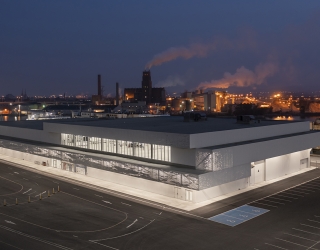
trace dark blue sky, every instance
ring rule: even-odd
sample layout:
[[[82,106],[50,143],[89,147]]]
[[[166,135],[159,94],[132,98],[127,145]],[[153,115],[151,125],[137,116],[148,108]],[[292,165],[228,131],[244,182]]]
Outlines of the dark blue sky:
[[[2,0],[0,10],[0,94],[20,94],[22,89],[26,89],[29,95],[68,93],[66,94],[95,93],[97,74],[101,74],[106,94],[115,92],[115,81],[119,82],[121,87],[139,87],[143,70],[146,64],[154,58],[164,63],[151,69],[154,86],[175,86],[165,88],[170,92],[196,89],[199,85],[207,87],[227,86],[231,92],[240,92],[256,90],[301,90],[308,91],[319,90],[320,78],[320,1],[272,0],[267,1],[245,0],[205,1],[177,0],[173,1],[73,0],[56,0],[52,1],[34,0]]]

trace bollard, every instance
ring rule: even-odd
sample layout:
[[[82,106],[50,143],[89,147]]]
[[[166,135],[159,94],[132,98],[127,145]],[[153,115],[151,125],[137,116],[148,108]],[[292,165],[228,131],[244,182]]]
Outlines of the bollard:
[[[58,185],[58,192],[60,192],[60,187]]]
[[[39,199],[40,200],[42,200],[42,194],[40,194]]]
[[[50,191],[48,189],[48,197],[50,197]]]
[[[53,187],[52,194],[55,194],[55,191]]]
[[[4,206],[8,205],[6,204],[6,200],[4,200]]]
[[[31,202],[30,197],[29,195],[28,199],[28,203],[30,203]]]
[[[18,199],[16,197],[16,205],[18,205]]]

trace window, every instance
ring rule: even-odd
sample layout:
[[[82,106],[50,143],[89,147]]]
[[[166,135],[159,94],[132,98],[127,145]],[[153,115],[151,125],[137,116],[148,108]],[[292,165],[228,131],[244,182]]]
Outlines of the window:
[[[151,144],[141,143],[135,142],[134,145],[134,156],[140,157],[147,158],[151,159]]]
[[[88,137],[89,141],[88,139],[89,145],[89,149],[96,150],[102,151],[101,150],[101,138],[93,137]]]
[[[75,146],[77,147],[84,148],[88,148],[88,137],[80,135],[76,135],[74,136],[75,138]]]
[[[157,160],[166,161],[171,161],[171,147],[169,146],[159,145],[153,144],[153,159]]]
[[[117,153],[117,144],[116,140],[110,139],[102,139],[102,151],[113,153]]]
[[[126,141],[118,140],[118,151],[116,151],[120,154],[129,155],[133,155],[133,142],[129,141]]]

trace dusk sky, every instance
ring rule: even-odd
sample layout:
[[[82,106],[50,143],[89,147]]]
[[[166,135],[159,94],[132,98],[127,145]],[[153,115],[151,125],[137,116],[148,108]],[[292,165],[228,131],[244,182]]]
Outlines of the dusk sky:
[[[297,91],[320,91],[320,0],[284,0],[254,1],[246,0],[202,1],[180,0],[169,1],[77,0],[55,0],[51,1],[35,0],[1,0],[0,15],[1,48],[0,53],[0,94],[20,94],[22,89],[26,89],[28,95],[71,94],[92,94],[96,92],[97,75],[101,74],[105,94],[115,94],[115,83],[119,82],[121,88],[141,86],[142,71],[147,67],[151,67],[153,86],[165,86],[168,93],[187,90],[223,88],[231,92],[292,90]]]

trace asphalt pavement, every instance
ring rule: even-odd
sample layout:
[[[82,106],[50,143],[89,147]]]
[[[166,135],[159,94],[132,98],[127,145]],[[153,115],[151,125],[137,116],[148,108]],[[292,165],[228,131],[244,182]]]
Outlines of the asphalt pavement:
[[[116,193],[66,181],[0,162],[0,249],[112,249],[117,250],[134,249],[257,249],[261,250],[276,249],[320,249],[318,242],[320,238],[320,170],[316,169],[266,186],[201,208],[188,213],[133,197],[117,195]],[[246,205],[269,211],[249,220],[242,220],[243,212],[231,214],[227,211]],[[229,226],[207,219],[217,215],[224,217],[231,215],[236,217],[227,219]],[[241,222],[235,226],[231,225],[236,219]]]

